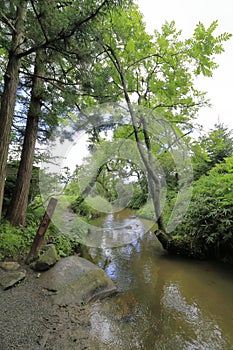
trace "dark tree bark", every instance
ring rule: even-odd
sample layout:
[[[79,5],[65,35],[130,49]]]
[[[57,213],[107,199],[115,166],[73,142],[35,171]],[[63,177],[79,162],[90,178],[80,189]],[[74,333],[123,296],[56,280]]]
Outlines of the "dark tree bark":
[[[27,8],[28,0],[19,0],[16,13],[16,18],[14,26],[0,11],[0,17],[2,17],[2,21],[8,26],[10,31],[12,31],[12,39],[7,68],[4,78],[4,88],[1,99],[0,118],[0,219],[2,214],[2,209],[6,171],[6,166],[11,136],[11,130],[13,119],[17,91],[19,80],[19,71],[21,64],[21,59],[24,57],[49,47],[49,49],[54,48],[57,50],[56,44],[65,40],[69,40],[80,28],[89,22],[91,22],[110,4],[115,7],[115,1],[103,0],[101,3],[97,2],[97,6],[78,20],[76,18],[69,25],[67,30],[63,30],[64,28],[55,35],[49,36],[45,30],[49,28],[43,28],[44,40],[41,40],[30,48],[22,49],[22,44],[24,40],[24,23],[26,19]],[[35,12],[35,17],[41,26],[42,28],[41,18],[41,14],[36,12],[36,2],[31,1],[32,8]],[[72,5],[71,1],[68,5]],[[47,31],[50,32],[51,28]]]
[[[29,253],[27,257],[25,262],[28,264],[29,263],[35,258],[40,248],[43,244],[44,242],[44,238],[54,212],[57,204],[57,199],[53,198],[51,198],[40,225],[38,229],[33,242]]]
[[[43,52],[39,49],[36,54],[34,72],[32,84],[31,99],[28,114],[22,152],[17,177],[15,189],[11,202],[8,209],[7,216],[12,225],[16,226],[25,224],[26,211],[28,202],[28,198],[33,167],[35,148],[37,138],[39,119],[40,121],[42,96],[44,84],[44,71]]]
[[[0,116],[0,218],[1,218],[6,172],[6,168],[9,146],[11,138],[11,130],[13,119],[17,92],[19,80],[19,71],[21,64],[21,59],[19,55],[22,51],[22,47],[24,31],[24,23],[26,16],[27,4],[27,0],[21,0],[18,6],[16,15],[16,19],[14,27],[12,28],[13,32],[12,37],[11,48],[9,52],[8,62],[4,78],[4,89],[2,95],[1,101]]]

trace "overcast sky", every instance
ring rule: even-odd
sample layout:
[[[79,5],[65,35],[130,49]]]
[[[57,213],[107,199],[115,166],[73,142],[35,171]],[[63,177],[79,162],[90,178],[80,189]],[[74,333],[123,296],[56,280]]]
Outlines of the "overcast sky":
[[[148,31],[153,32],[154,29],[160,30],[161,26],[166,20],[169,21],[175,20],[177,29],[181,29],[184,36],[187,37],[191,35],[197,23],[200,21],[207,27],[215,20],[219,20],[219,25],[216,31],[217,35],[223,32],[233,33],[233,0],[164,0],[160,1],[156,0],[137,0],[140,10],[144,16]],[[233,130],[233,66],[232,62],[233,58],[233,36],[228,42],[224,43],[225,52],[216,59],[220,67],[214,72],[213,77],[200,79],[199,78],[197,87],[203,91],[207,91],[212,104],[212,108],[203,108],[199,114],[198,122],[203,125],[205,131],[211,128],[219,120]]]

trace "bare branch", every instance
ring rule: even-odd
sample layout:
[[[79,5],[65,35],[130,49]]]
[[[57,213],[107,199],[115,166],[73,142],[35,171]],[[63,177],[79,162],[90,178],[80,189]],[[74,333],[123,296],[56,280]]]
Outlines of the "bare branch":
[[[14,32],[16,33],[17,32],[16,29],[10,21],[1,10],[0,8],[0,15],[2,18],[5,24],[7,24],[13,31]]]
[[[39,15],[35,7],[34,2],[35,1],[31,0],[31,4],[34,12],[36,16],[42,31],[46,41],[47,43],[48,39],[46,33],[43,26],[40,18],[40,13]]]

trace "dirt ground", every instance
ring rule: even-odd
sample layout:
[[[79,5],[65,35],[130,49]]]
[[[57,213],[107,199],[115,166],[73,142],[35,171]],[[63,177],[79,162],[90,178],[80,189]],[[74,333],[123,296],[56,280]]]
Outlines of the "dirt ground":
[[[90,316],[88,306],[64,306],[62,307],[51,304],[50,295],[40,286],[40,278],[37,277],[37,273],[34,272],[26,266],[23,267],[27,270],[27,275],[25,279],[14,287],[4,291],[0,289],[0,350],[10,350],[14,349],[21,350],[40,350],[44,349],[51,350],[57,350],[61,349],[66,350],[85,350],[90,349],[88,342],[90,331]]]

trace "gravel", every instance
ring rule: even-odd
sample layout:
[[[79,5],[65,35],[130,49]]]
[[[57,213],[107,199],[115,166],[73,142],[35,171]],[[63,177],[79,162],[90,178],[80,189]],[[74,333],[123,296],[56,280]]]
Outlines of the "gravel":
[[[14,287],[4,291],[0,289],[0,350],[10,350],[14,349],[21,350],[40,350],[44,349],[51,350],[85,350],[89,349],[90,318],[88,306],[61,306],[52,305],[48,292],[42,288],[37,274],[26,266],[22,266],[28,271],[25,279]]]

